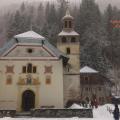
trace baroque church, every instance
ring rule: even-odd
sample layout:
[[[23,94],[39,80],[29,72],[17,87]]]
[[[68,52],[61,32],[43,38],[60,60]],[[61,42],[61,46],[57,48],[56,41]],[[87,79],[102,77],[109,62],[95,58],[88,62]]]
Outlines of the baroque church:
[[[71,99],[76,99],[80,98],[80,51],[79,34],[74,31],[74,18],[70,14],[69,10],[67,9],[66,14],[62,19],[63,29],[58,35],[57,48],[50,44],[49,40],[38,34],[33,31],[29,31],[24,33],[13,36],[13,38],[0,49],[0,109],[14,109],[18,111],[28,111],[33,108],[51,107],[58,108],[64,108],[67,102]]]

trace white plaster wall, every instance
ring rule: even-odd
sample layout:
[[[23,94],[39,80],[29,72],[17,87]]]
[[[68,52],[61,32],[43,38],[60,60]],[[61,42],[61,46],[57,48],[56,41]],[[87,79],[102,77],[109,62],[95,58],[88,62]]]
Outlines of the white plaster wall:
[[[1,60],[0,63],[0,72],[1,70],[0,77],[0,108],[16,108],[17,110],[18,106],[19,103],[19,105],[21,104],[21,100],[19,100],[20,92],[21,90],[21,92],[25,90],[30,89],[34,91],[38,92],[39,96],[39,100],[35,107],[46,106],[54,106],[57,108],[63,108],[63,69],[62,60],[48,61],[23,61]],[[36,74],[32,74],[33,77],[38,77],[40,81],[40,85],[34,86],[35,85],[27,86],[29,85],[24,86],[20,86],[17,84],[20,76],[24,78],[27,75],[20,72],[22,72],[22,66],[26,65],[27,63],[31,63],[36,66],[37,66],[37,72]],[[13,76],[13,81],[12,85],[6,85],[6,65],[14,65],[14,74],[10,74]],[[44,66],[54,66],[52,67],[53,73],[49,75],[53,76],[52,77],[52,81],[51,85],[46,85],[45,82],[45,76],[48,74],[44,74]]]
[[[74,75],[64,75],[64,104],[65,106],[68,100],[74,100],[72,99],[77,100],[80,98],[80,75],[76,75],[72,74]]]

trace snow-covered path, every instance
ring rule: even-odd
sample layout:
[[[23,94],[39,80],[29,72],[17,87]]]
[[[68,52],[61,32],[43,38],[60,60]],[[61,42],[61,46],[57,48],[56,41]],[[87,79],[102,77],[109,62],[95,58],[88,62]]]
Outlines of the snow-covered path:
[[[106,109],[108,109],[108,107],[113,110],[114,110],[114,106],[109,104],[107,105],[101,106],[97,109],[95,109],[93,110],[93,114],[94,118],[76,118],[78,117],[72,118],[10,118],[8,117],[0,118],[0,120],[114,120],[113,117],[112,113],[111,115],[110,112]],[[120,106],[119,107],[120,109]]]

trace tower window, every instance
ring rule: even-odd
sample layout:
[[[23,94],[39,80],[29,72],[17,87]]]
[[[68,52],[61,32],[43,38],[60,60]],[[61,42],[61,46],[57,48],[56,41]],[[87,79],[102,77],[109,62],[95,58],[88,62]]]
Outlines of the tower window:
[[[72,37],[71,40],[72,43],[75,43],[76,42],[76,38],[74,37]]]
[[[72,26],[72,24],[70,20],[69,22],[69,28],[73,27]]]
[[[66,48],[66,53],[69,54],[70,54],[70,48]]]
[[[66,37],[62,37],[62,43],[66,43],[67,42]]]
[[[67,28],[67,21],[65,21],[65,28]]]

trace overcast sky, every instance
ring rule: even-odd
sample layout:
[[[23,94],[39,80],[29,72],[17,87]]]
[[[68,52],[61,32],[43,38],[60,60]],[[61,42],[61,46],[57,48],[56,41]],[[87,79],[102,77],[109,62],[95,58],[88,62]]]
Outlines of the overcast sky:
[[[47,0],[0,0],[0,8],[4,8],[4,10],[6,6],[17,3],[20,3],[24,1],[30,2],[33,1],[49,1]],[[120,0],[96,0],[96,2],[98,2],[100,6],[100,7],[104,6],[108,6],[106,5],[110,3],[113,5],[116,5],[119,9],[120,7]],[[81,0],[68,0],[72,2],[74,1],[74,3],[78,4],[79,2],[80,4]],[[51,1],[56,1],[54,0],[48,0]]]

